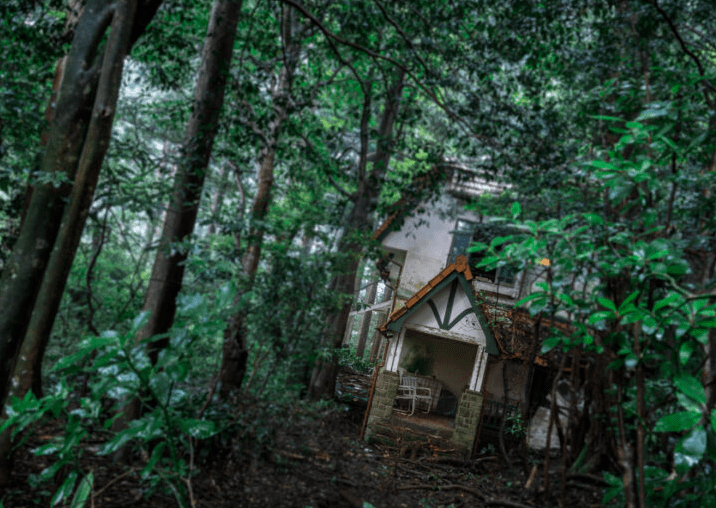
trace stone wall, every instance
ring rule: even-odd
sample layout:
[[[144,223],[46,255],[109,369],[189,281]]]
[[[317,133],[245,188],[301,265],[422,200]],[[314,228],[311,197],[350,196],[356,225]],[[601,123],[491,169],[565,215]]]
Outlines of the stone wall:
[[[395,398],[400,379],[399,373],[383,370],[379,373],[376,384],[366,428],[366,439],[370,439],[375,433],[375,425],[381,423],[389,421],[391,416]]]
[[[459,401],[458,406],[453,434],[451,441],[457,445],[464,448],[469,454],[472,450],[482,409],[484,397],[482,393],[470,390],[466,390],[462,394]]]

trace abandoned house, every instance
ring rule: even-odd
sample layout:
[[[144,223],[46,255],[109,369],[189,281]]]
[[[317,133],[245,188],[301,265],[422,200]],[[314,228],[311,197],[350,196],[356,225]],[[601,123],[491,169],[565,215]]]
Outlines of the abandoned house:
[[[443,192],[433,201],[407,206],[384,222],[375,235],[386,255],[379,265],[380,281],[367,285],[365,304],[353,313],[354,323],[348,330],[358,330],[358,347],[362,356],[370,328],[376,329],[370,354],[381,366],[376,373],[367,408],[365,436],[369,440],[393,427],[438,437],[450,443],[454,449],[464,453],[474,453],[479,434],[497,430],[504,410],[512,422],[524,410],[528,398],[537,403],[543,401],[551,379],[547,360],[530,354],[533,324],[527,314],[513,309],[515,302],[528,293],[549,262],[545,259],[528,274],[505,268],[490,271],[474,267],[480,259],[467,251],[471,242],[488,240],[501,231],[488,220],[465,206],[469,200],[485,193],[500,194],[506,187],[489,182],[463,167],[453,167]],[[526,358],[534,358],[531,369]],[[537,432],[534,439],[545,441]]]

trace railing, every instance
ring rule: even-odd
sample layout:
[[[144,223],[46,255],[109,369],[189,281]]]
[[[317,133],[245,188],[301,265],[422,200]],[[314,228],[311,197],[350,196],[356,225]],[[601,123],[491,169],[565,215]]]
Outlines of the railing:
[[[505,412],[505,404],[501,402],[486,399],[484,402],[482,420],[482,428],[497,431],[499,431],[503,413]],[[505,417],[507,418],[517,416],[519,413],[519,404],[508,404]]]
[[[445,189],[453,195],[466,199],[474,198],[486,194],[500,195],[508,186],[505,184],[490,180],[480,175],[473,170],[453,167],[452,175]]]

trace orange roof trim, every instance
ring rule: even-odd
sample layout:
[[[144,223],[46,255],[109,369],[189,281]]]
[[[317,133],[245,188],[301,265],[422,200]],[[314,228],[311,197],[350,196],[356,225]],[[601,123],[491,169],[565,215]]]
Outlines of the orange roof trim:
[[[381,333],[386,333],[388,324],[398,319],[410,309],[415,306],[418,302],[443,280],[454,272],[462,273],[467,281],[471,281],[473,276],[470,270],[467,256],[461,255],[456,258],[455,262],[449,265],[430,281],[407,301],[404,306],[392,313],[384,324],[377,328]]]

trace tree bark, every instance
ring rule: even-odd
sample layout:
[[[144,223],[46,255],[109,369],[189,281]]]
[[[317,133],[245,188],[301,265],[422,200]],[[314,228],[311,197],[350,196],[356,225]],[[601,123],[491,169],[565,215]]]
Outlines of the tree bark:
[[[260,162],[257,175],[257,189],[251,208],[251,217],[252,225],[246,240],[247,246],[241,262],[242,288],[237,293],[234,303],[238,310],[231,317],[224,331],[224,340],[222,346],[222,361],[219,374],[221,388],[219,393],[225,397],[241,388],[246,371],[248,355],[247,326],[248,307],[241,302],[252,286],[260,263],[264,232],[261,222],[266,218],[271,201],[271,192],[274,180],[274,169],[277,145],[285,121],[289,113],[289,99],[293,84],[293,77],[300,57],[300,43],[295,38],[296,27],[295,10],[285,5],[281,33],[285,50],[285,65],[280,71],[276,86],[272,92],[272,103],[276,115],[270,123],[264,136],[265,144],[259,156]]]
[[[338,245],[338,252],[351,253],[342,272],[333,279],[331,287],[342,300],[340,309],[327,319],[327,334],[322,343],[334,350],[340,347],[352,304],[352,297],[355,291],[356,274],[364,248],[362,241],[369,233],[372,225],[371,216],[377,206],[379,194],[392,152],[394,137],[394,125],[398,116],[405,75],[401,69],[397,75],[395,82],[387,88],[385,104],[378,131],[377,147],[372,171],[366,171],[367,160],[368,128],[371,104],[370,87],[364,86],[364,100],[361,124],[361,146],[359,162],[357,191],[351,197],[353,205],[349,215],[344,233]],[[334,353],[328,358],[317,358],[312,374],[307,396],[312,399],[331,398],[334,392],[338,364]]]
[[[200,68],[195,87],[192,114],[187,126],[171,199],[166,215],[161,236],[144,302],[143,310],[149,313],[147,324],[137,333],[137,341],[168,332],[173,323],[176,311],[176,299],[182,287],[184,264],[188,255],[188,248],[180,244],[189,238],[194,230],[207,169],[218,129],[240,12],[242,0],[215,0],[207,30],[207,37],[202,50]],[[157,362],[159,351],[168,345],[168,339],[164,338],[153,343],[148,351],[153,364]]]
[[[42,361],[74,257],[78,247],[98,180],[103,160],[109,145],[113,120],[122,77],[124,60],[129,51],[129,36],[132,29],[136,6],[135,0],[124,0],[117,4],[113,15],[110,36],[105,50],[103,66],[92,115],[68,203],[65,209],[57,236],[23,342],[12,379],[10,395],[22,397],[40,375]],[[36,388],[36,395],[41,396],[40,390]]]
[[[88,3],[81,14],[66,63],[53,120],[39,171],[46,179],[33,191],[20,234],[0,280],[0,373],[0,402],[4,406],[9,392],[21,396],[29,389],[32,379],[32,370],[41,358],[43,336],[48,335],[64,286],[76,249],[97,178],[109,141],[124,58],[153,17],[162,0],[95,0]],[[0,486],[9,480],[10,466],[10,433],[0,435]],[[111,25],[110,35],[101,51],[105,33]],[[43,316],[50,315],[49,323],[40,322]],[[24,345],[25,334],[29,332],[30,342]],[[17,364],[19,371],[9,382]]]

